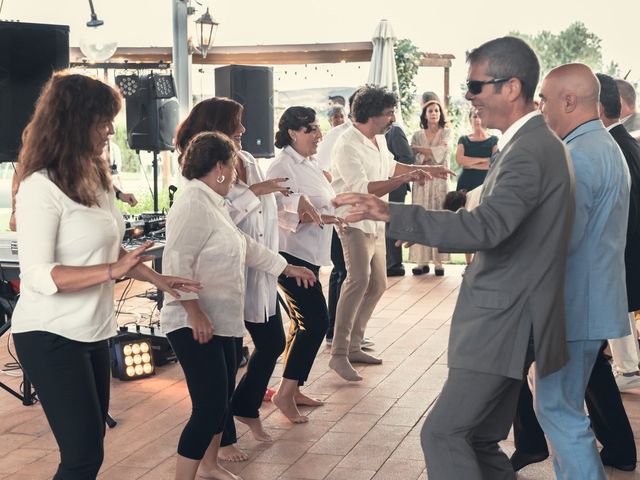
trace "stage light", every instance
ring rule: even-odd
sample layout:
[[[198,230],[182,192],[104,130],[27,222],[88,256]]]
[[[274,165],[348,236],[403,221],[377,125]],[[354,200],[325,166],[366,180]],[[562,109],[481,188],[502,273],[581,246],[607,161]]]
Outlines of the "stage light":
[[[161,99],[172,98],[176,96],[176,92],[174,83],[172,75],[167,75],[151,74],[151,84],[153,88],[155,98]]]
[[[128,98],[136,96],[140,88],[139,76],[135,75],[120,75],[115,78],[116,84],[125,98]]]
[[[112,369],[112,373],[113,377],[123,380],[131,380],[148,377],[154,374],[155,370],[151,340],[146,338],[129,334],[119,335],[111,339]]]

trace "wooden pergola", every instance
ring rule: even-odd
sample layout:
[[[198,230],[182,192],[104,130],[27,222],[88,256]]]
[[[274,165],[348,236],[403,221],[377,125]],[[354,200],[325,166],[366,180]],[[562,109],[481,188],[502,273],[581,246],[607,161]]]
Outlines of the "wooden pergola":
[[[225,65],[232,64],[255,65],[275,65],[365,62],[371,61],[373,46],[372,41],[360,42],[293,44],[242,46],[213,46],[205,58],[196,53],[192,55],[192,63],[198,65]],[[97,68],[151,68],[148,66],[170,65],[172,61],[172,47],[119,47],[108,62],[96,64],[87,62],[78,47],[72,47],[70,51],[70,59],[72,66],[81,66],[85,65]],[[445,103],[448,99],[450,87],[450,67],[455,56],[451,54],[425,53],[419,66],[443,68],[444,93]]]

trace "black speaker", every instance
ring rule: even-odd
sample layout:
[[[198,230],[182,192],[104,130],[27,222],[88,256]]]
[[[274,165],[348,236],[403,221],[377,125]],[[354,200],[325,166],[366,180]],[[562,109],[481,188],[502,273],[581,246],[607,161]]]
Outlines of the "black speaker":
[[[246,129],[242,139],[242,148],[257,157],[269,158],[274,156],[274,118],[273,95],[273,69],[269,67],[236,65],[231,65],[215,69],[215,88],[216,96],[230,98],[242,104],[244,108],[242,122]]]
[[[123,90],[126,100],[126,111],[127,141],[130,148],[134,150],[153,151],[157,152],[174,149],[174,138],[179,118],[179,104],[175,96],[175,89],[173,85],[173,79],[169,76],[160,76],[149,74],[138,79],[136,92],[129,97]],[[163,83],[171,83],[171,98],[157,98],[167,95],[156,88],[156,82],[158,78],[167,80]]]
[[[32,116],[35,103],[42,87],[49,79],[54,71],[69,67],[69,26],[0,21],[0,162],[16,161],[21,144],[22,132]]]

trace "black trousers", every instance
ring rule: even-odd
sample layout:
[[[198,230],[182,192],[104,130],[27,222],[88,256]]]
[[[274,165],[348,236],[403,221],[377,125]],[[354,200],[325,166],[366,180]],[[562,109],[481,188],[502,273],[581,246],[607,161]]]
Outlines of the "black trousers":
[[[284,378],[298,380],[299,385],[303,384],[307,379],[318,351],[328,328],[328,312],[325,299],[319,279],[319,267],[292,256],[284,252],[279,252],[285,257],[289,264],[303,266],[313,271],[316,277],[315,285],[307,289],[297,285],[295,278],[287,278],[282,274],[278,280],[285,296],[291,319],[289,333],[286,344],[283,361],[285,366],[283,374]]]
[[[191,416],[184,428],[178,444],[178,453],[184,457],[196,460],[202,459],[214,436],[223,431],[229,408],[229,399],[233,389],[237,367],[236,338],[215,336],[207,343],[201,344],[194,340],[191,328],[186,327],[166,334],[183,370],[192,403],[192,411]],[[235,426],[231,435],[235,436]]]
[[[597,439],[603,446],[601,454],[613,463],[622,464],[636,464],[636,448],[633,433],[617,386],[609,363],[603,353],[606,346],[605,342],[598,355],[587,386],[585,398],[592,428]],[[548,449],[544,434],[538,422],[533,409],[533,399],[527,381],[524,381],[521,389],[516,416],[514,423],[514,437],[516,450],[531,454],[548,453]]]
[[[49,332],[35,331],[13,334],[14,343],[22,366],[36,389],[45,414],[60,450],[60,463],[53,480],[92,480],[96,478],[104,457],[105,420],[108,412],[110,381],[110,360],[107,340],[87,343],[75,341]]]
[[[386,248],[386,264],[387,268],[402,264],[402,248],[395,246],[396,239],[392,239],[386,236],[385,240]],[[389,193],[389,201],[392,202],[404,203],[407,191],[407,185],[404,184]]]
[[[275,315],[271,316],[266,323],[245,322],[246,327],[250,334],[254,344],[254,349],[248,362],[246,371],[238,383],[232,398],[232,409],[233,415],[252,418],[259,418],[259,409],[278,358],[285,349],[285,337],[279,305],[277,303]]]
[[[328,307],[329,323],[326,335],[327,339],[333,339],[336,311],[342,285],[346,277],[346,268],[342,246],[339,236],[334,227],[331,242],[331,259],[333,264],[333,268],[330,274],[329,280],[328,297]]]

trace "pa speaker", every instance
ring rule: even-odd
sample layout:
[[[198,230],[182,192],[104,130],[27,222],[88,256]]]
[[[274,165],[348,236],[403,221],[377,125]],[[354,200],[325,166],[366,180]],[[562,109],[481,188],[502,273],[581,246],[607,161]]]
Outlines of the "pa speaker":
[[[16,161],[21,144],[22,132],[32,116],[35,103],[43,86],[50,78],[54,71],[69,67],[69,26],[38,24],[0,21],[0,162]]]
[[[215,88],[216,96],[230,98],[243,105],[242,122],[246,129],[242,139],[242,148],[257,157],[269,158],[274,156],[274,118],[273,95],[273,71],[271,67],[232,65],[215,69]]]
[[[129,147],[134,150],[152,151],[156,152],[174,149],[174,137],[179,118],[179,104],[176,98],[157,98],[163,95],[155,87],[155,76],[151,74],[137,79],[137,90],[132,96],[126,96],[126,113],[127,139]],[[165,76],[172,82],[171,77]]]

